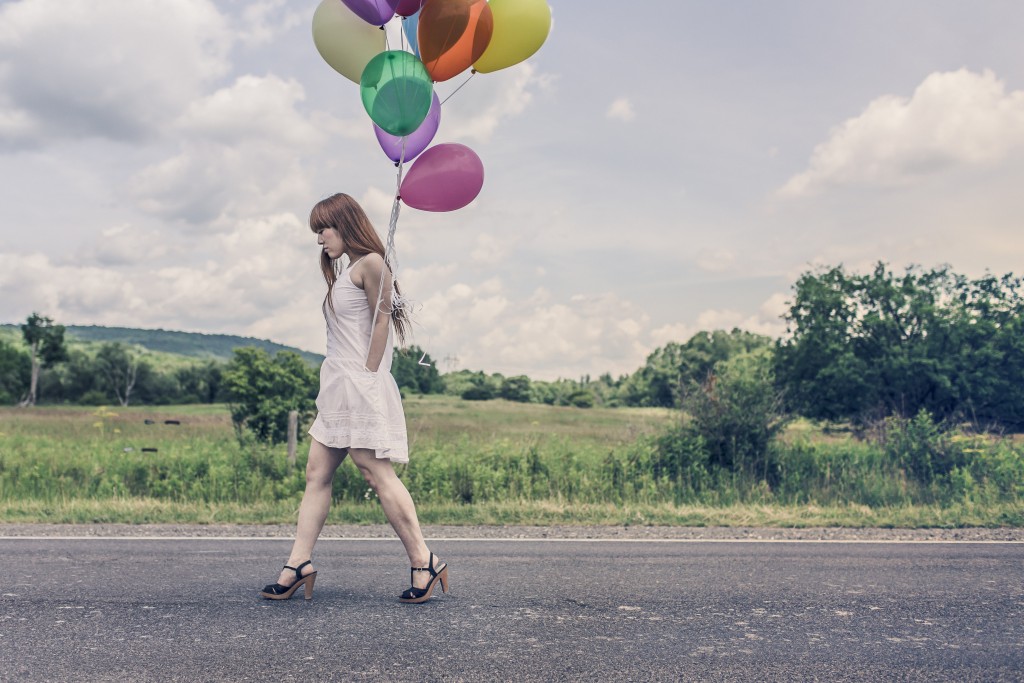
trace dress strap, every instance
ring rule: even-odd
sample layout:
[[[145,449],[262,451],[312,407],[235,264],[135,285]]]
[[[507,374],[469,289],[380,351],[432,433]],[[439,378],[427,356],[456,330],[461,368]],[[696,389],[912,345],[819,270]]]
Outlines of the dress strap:
[[[369,254],[364,254],[364,255],[360,257],[354,261],[351,261],[348,266],[348,269],[351,269],[368,255]]]

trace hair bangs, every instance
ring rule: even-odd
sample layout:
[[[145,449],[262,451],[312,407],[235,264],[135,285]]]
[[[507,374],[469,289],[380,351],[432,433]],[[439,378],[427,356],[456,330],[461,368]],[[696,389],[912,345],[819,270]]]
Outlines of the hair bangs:
[[[312,231],[317,233],[330,228],[335,227],[332,221],[331,212],[323,201],[314,206],[310,214],[309,225]]]

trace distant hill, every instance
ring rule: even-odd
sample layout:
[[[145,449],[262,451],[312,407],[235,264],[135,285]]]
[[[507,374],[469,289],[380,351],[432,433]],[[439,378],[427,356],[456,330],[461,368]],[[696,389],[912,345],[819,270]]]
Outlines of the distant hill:
[[[232,335],[195,333],[175,331],[115,327],[66,325],[67,338],[87,342],[117,342],[142,346],[148,350],[198,358],[229,360],[235,348],[249,346],[261,348],[272,354],[282,350],[295,352],[312,364],[318,364],[324,359],[321,355],[266,340]],[[21,336],[20,325],[0,324],[0,332]]]

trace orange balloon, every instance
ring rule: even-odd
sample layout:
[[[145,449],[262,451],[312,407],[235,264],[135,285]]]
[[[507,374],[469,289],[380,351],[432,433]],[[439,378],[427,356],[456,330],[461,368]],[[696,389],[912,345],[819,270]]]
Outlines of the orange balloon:
[[[417,33],[420,56],[432,79],[436,82],[448,80],[469,68],[480,58],[490,41],[493,30],[493,16],[486,0],[426,0],[420,12]]]

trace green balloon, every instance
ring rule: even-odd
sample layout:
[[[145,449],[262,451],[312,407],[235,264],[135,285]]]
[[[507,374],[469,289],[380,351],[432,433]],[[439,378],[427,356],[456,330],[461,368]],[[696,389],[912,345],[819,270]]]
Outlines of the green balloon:
[[[405,136],[415,131],[426,117],[431,105],[433,93],[433,83],[422,61],[411,53],[397,50],[381,52],[370,60],[362,73],[360,84],[362,102],[372,121],[382,129],[393,136]]]

